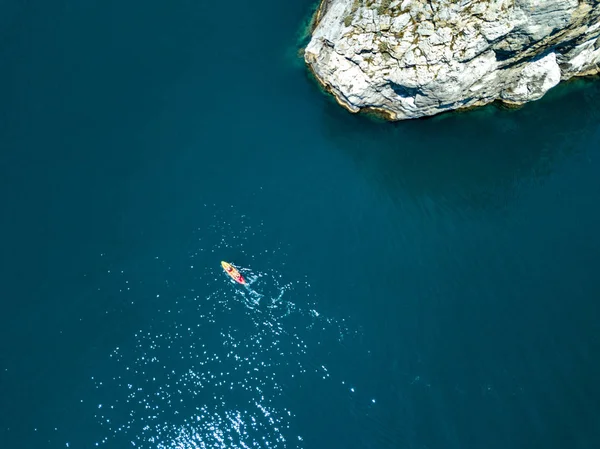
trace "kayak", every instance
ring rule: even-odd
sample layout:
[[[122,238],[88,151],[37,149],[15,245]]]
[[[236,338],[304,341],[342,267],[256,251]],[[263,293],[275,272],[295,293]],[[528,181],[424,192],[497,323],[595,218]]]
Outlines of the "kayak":
[[[230,264],[224,261],[221,261],[221,264],[226,273],[233,279],[237,282],[241,284],[246,284],[245,280],[238,270]]]

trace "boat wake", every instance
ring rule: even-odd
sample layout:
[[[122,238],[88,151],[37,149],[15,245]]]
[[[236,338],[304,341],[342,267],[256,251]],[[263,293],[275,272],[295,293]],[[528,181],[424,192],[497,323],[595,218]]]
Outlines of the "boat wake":
[[[216,239],[205,232],[201,242],[213,241],[210,251],[203,245],[188,257],[194,262],[162,262],[167,269],[159,274],[170,288],[153,294],[155,300],[146,302],[145,311],[147,318],[130,340],[115,348],[104,366],[111,375],[95,377],[94,382],[102,402],[94,413],[108,434],[101,442],[113,441],[113,445],[132,445],[138,448],[210,448],[247,449],[257,447],[284,448],[303,448],[302,430],[295,427],[293,406],[288,403],[287,395],[307,377],[326,380],[330,375],[320,349],[329,342],[334,344],[352,336],[344,321],[329,318],[318,312],[307,281],[285,281],[282,273],[273,270],[239,269],[249,283],[244,286],[228,279],[219,266],[214,253],[222,252],[228,241],[224,236]],[[236,237],[244,234],[237,229]],[[253,265],[258,266],[261,261],[257,259]],[[198,270],[199,266],[212,268]],[[244,240],[236,243],[239,248]]]
[[[241,285],[230,281],[229,283],[233,285],[235,295],[240,297],[245,303],[249,307],[260,312],[261,308],[256,308],[263,302],[268,309],[273,309],[282,304],[285,294],[293,288],[293,283],[289,283],[281,284],[277,279],[280,275],[274,272],[255,272],[248,268],[238,268],[248,283]]]

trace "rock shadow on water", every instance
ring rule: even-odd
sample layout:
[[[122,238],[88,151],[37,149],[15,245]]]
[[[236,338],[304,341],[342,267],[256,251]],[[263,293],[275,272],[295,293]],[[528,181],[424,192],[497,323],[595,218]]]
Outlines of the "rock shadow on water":
[[[554,247],[546,253],[558,255],[552,266],[565,277],[555,285],[565,285],[563,295],[554,291],[541,253],[535,252],[539,245],[557,245],[547,236],[556,235],[558,229],[574,229],[576,225],[551,224],[552,232],[535,234],[535,224],[507,227],[507,234],[493,240],[504,221],[489,220],[492,226],[465,227],[464,232],[450,235],[447,246],[434,241],[450,234],[436,231],[413,234],[428,248],[435,248],[424,259],[431,263],[417,271],[432,270],[432,289],[415,290],[427,318],[418,328],[432,339],[423,345],[417,338],[413,345],[424,358],[419,372],[432,386],[411,385],[405,396],[411,405],[410,428],[421,447],[458,447],[470,441],[472,447],[519,447],[537,437],[535,428],[540,417],[553,424],[547,428],[556,430],[581,405],[572,399],[577,384],[569,378],[577,362],[573,349],[592,338],[578,338],[585,315],[580,312],[577,331],[562,331],[562,317],[579,313],[571,307],[574,298],[588,296],[585,282],[575,282],[572,291],[569,279],[587,279],[567,271],[570,264],[578,265],[576,257],[561,257]],[[595,150],[600,139],[600,84],[597,79],[580,79],[552,89],[543,99],[514,110],[492,106],[412,121],[389,123],[350,114],[330,102],[323,108],[323,132],[343,154],[348,156],[367,180],[382,189],[396,202],[408,197],[418,204],[426,199],[452,210],[483,212],[506,210],[527,192],[529,186],[545,183],[551,176],[559,176],[564,165]],[[559,388],[551,393],[563,407],[551,408],[540,406],[549,391],[535,386],[539,379]],[[584,440],[591,441],[591,419],[582,418],[570,424]],[[593,377],[582,370],[577,374],[587,392],[594,388]],[[544,432],[546,442],[566,439],[560,431]],[[419,253],[409,244],[397,245],[409,257]],[[540,211],[534,210],[517,218],[527,221]],[[573,337],[557,345],[555,335]],[[562,254],[578,257],[577,247]],[[586,363],[587,372],[597,372],[598,368]],[[552,363],[562,353],[565,364]],[[394,417],[388,427],[397,427],[399,418]],[[541,352],[546,346],[552,357]],[[406,349],[397,346],[394,354]],[[563,213],[557,209],[551,218]],[[557,366],[566,366],[564,374]],[[408,276],[401,281],[408,285]]]
[[[585,150],[600,124],[600,113],[596,107],[600,102],[600,84],[597,79],[579,79],[555,88],[542,99],[517,109],[509,109],[495,105],[459,112],[447,113],[429,118],[391,123],[376,118],[350,114],[331,101],[324,106],[323,117],[324,134],[355,161],[368,179],[374,180],[395,196],[403,192],[413,198],[427,197],[434,202],[450,203],[454,208],[483,209],[502,209],[520,194],[520,185],[540,182],[554,171],[563,157]]]

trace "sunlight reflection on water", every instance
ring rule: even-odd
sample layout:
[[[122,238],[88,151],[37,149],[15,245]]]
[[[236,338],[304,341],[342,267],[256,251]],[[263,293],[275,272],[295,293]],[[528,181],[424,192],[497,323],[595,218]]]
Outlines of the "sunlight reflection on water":
[[[115,348],[110,355],[112,379],[94,378],[95,386],[106,400],[94,413],[108,434],[103,443],[111,437],[129,440],[135,448],[195,448],[302,447],[302,436],[291,431],[295,412],[286,406],[285,391],[302,381],[304,375],[326,380],[330,377],[325,360],[316,360],[311,350],[325,338],[335,343],[353,335],[343,320],[329,318],[318,312],[307,281],[283,282],[275,269],[262,272],[239,268],[250,282],[248,286],[237,285],[224,274],[214,256],[204,256],[231,246],[239,248],[259,233],[244,222],[245,217],[238,217],[238,229],[215,214],[213,223],[199,237],[199,248],[191,253],[195,275],[185,293],[173,298],[161,293],[155,295],[160,300],[149,304],[156,309],[148,313],[152,318],[134,334],[131,344]],[[211,262],[218,267],[199,271]]]

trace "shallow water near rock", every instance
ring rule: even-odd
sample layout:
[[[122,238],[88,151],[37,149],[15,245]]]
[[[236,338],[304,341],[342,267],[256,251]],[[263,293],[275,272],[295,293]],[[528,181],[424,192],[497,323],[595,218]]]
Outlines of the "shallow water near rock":
[[[583,79],[555,89],[539,101],[514,111],[492,107],[392,125],[347,113],[321,92],[296,58],[298,31],[314,4],[308,1],[218,4],[186,1],[171,3],[63,2],[56,4],[7,3],[2,14],[2,90],[0,142],[2,317],[0,324],[0,447],[145,448],[499,448],[514,447],[591,448],[600,442],[599,336],[600,198],[600,83]],[[233,262],[250,282],[246,288],[231,282],[220,267],[221,259]]]

